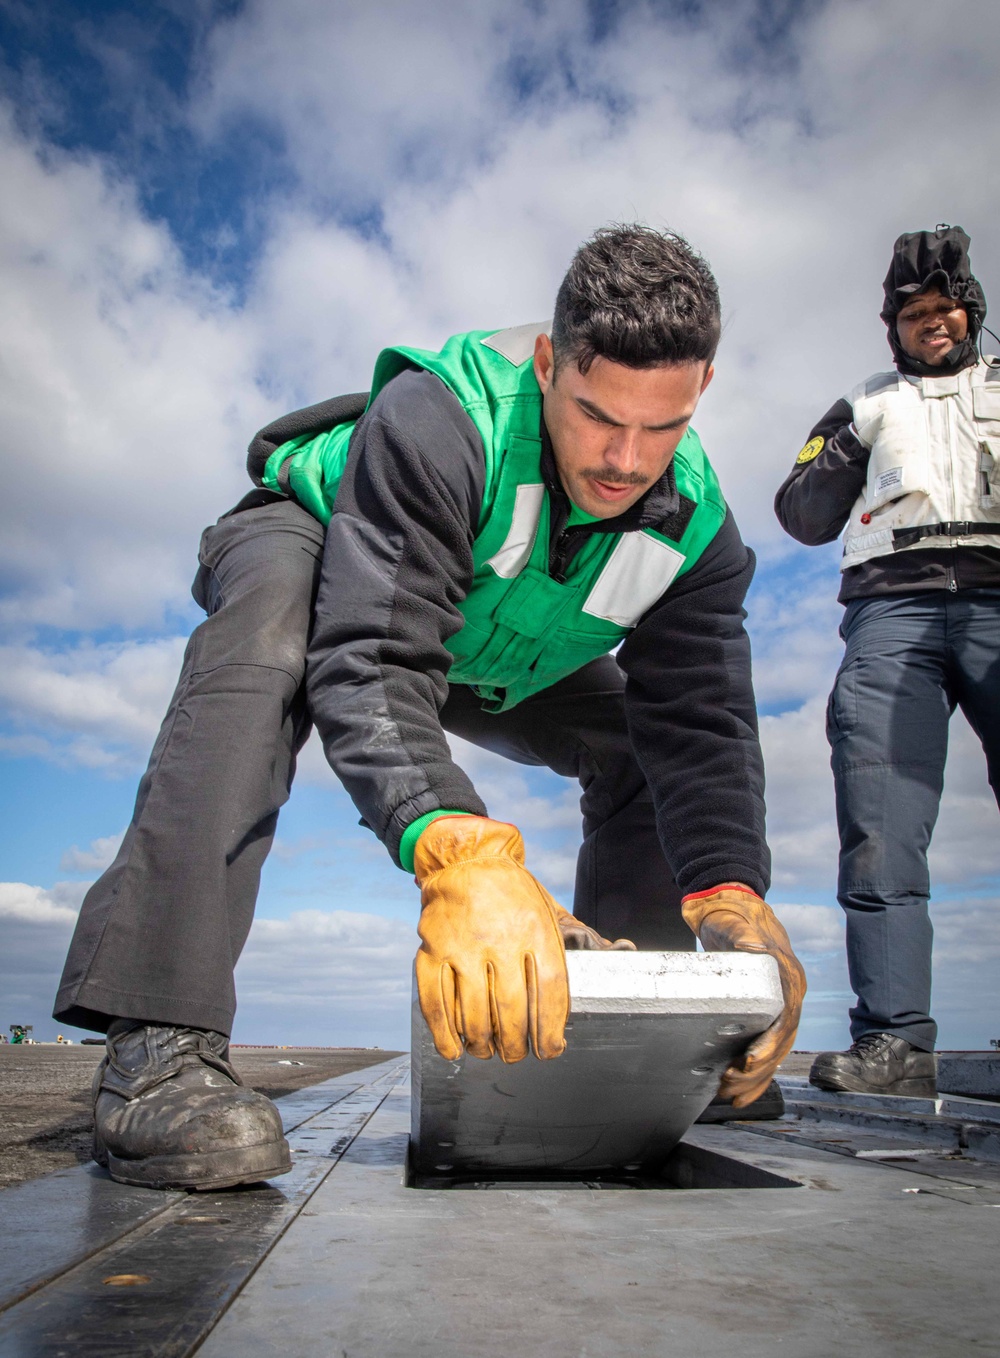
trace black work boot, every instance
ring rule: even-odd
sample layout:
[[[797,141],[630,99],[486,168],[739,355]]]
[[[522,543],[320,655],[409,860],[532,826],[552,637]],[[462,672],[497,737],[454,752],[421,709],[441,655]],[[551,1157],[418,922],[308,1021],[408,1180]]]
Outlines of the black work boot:
[[[94,1157],[120,1183],[157,1188],[212,1190],[274,1177],[291,1170],[290,1154],[277,1109],[266,1097],[246,1088],[228,1059],[229,1039],[215,1032],[116,1018],[107,1032],[107,1055],[94,1076]]]
[[[935,1054],[912,1047],[907,1040],[885,1032],[864,1034],[845,1052],[819,1054],[810,1069],[809,1082],[817,1087],[826,1090],[930,1098],[937,1096]]]

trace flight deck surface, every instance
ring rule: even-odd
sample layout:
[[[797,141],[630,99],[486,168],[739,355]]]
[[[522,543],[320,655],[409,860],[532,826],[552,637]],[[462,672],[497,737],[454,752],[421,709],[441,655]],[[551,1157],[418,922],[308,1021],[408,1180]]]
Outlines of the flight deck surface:
[[[656,1188],[601,1180],[475,1180],[450,1189],[408,1187],[409,1061],[405,1057],[331,1080],[279,1100],[296,1168],[268,1186],[211,1194],[161,1193],[114,1184],[95,1166],[62,1171],[0,1194],[0,1354],[28,1358],[237,1357],[476,1358],[619,1358],[624,1355],[688,1358],[861,1355],[871,1358],[931,1358],[1000,1353],[1000,1307],[993,1284],[1000,1232],[1000,1105],[963,1099],[909,1100],[822,1094],[796,1078],[782,1081],[789,1110],[779,1122],[695,1126],[673,1154]]]

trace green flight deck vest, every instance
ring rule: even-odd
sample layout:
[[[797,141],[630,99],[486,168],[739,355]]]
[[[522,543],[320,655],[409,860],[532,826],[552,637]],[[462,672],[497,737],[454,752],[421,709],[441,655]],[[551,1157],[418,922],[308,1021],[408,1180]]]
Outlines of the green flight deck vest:
[[[589,534],[567,568],[566,581],[557,581],[548,573],[550,507],[541,470],[541,395],[531,363],[535,336],[547,327],[542,324],[501,331],[478,331],[453,336],[438,353],[400,346],[384,350],[377,359],[369,404],[394,376],[412,366],[432,372],[453,392],[481,435],[486,475],[481,513],[474,541],[474,578],[467,597],[459,604],[464,626],[445,643],[453,657],[447,680],[473,687],[489,711],[504,711],[615,648],[670,585],[696,562],[722,525],[726,509],[718,482],[695,432],[688,428],[672,459],[677,490],[695,506],[678,541],[653,529]],[[293,497],[323,523],[329,522],[355,422],[348,422],[323,433],[295,438],[277,448],[267,461],[262,485]]]

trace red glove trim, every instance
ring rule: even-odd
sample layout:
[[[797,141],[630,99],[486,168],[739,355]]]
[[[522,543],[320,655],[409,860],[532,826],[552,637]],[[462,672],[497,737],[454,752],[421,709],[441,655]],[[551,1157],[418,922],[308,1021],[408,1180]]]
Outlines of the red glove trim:
[[[682,899],[681,904],[715,895],[726,890],[737,890],[751,895],[758,899],[763,899],[744,883],[730,882],[703,891],[686,895]]]

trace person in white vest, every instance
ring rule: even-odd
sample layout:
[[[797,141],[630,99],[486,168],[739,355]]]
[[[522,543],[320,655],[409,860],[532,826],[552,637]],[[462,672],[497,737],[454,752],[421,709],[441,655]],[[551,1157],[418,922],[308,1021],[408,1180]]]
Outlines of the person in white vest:
[[[851,1009],[851,1049],[818,1055],[809,1078],[822,1089],[928,1096],[936,1094],[935,1025],[930,1013],[932,935],[927,854],[940,803],[950,715],[959,706],[982,743],[994,794],[1000,791],[1000,359],[981,357],[978,343],[986,310],[985,296],[969,265],[969,237],[960,227],[943,226],[899,236],[884,286],[883,317],[896,366],[862,381],[815,425],[774,502],[778,518],[789,534],[807,545],[827,543],[844,531],[841,591],[845,653],[830,697],[827,717],[840,837],[838,896],[846,915],[849,972],[858,1003]]]

